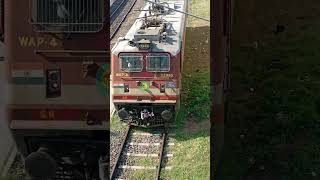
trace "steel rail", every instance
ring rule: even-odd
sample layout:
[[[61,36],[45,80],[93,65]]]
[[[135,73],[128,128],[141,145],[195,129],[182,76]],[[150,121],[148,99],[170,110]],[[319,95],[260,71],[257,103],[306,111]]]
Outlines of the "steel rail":
[[[123,142],[122,140],[120,151],[116,157],[115,163],[112,169],[110,176],[110,180],[112,180],[116,177],[114,177],[115,175],[115,171],[119,163],[119,160],[124,149],[126,143],[128,139],[130,131],[131,131],[131,125],[128,125],[128,126]]]
[[[157,167],[156,172],[155,180],[160,180],[161,168],[162,161],[164,156],[163,157],[164,151],[165,142],[167,135],[167,133],[165,129],[164,128],[164,132],[162,134],[162,139],[160,143],[160,146],[159,159]]]
[[[112,20],[111,24],[115,19],[117,18],[115,17],[114,19],[113,17],[118,11],[120,8],[121,7],[122,7],[124,3],[128,1],[129,0],[122,0],[120,4],[115,8],[115,11],[114,9],[110,16],[110,20]],[[119,1],[121,0],[117,0]]]
[[[120,21],[116,26],[115,30],[111,32],[110,33],[110,39],[112,39],[116,33],[117,33],[121,26],[121,25],[124,21],[128,15],[131,11],[133,7],[137,1],[138,0],[133,0],[133,2],[130,7],[128,11],[125,15],[125,17],[124,15]]]

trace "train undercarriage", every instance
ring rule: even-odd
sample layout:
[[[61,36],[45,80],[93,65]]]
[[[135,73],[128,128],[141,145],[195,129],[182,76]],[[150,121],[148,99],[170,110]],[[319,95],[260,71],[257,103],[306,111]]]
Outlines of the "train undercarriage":
[[[97,132],[91,131],[85,131],[81,132],[77,131],[72,132],[68,131],[45,131],[17,130],[13,134],[17,140],[17,144],[18,148],[24,157],[25,163],[25,168],[28,175],[34,178],[42,179],[63,180],[67,179],[72,180],[82,179],[85,180],[103,180],[109,177],[109,160],[107,156],[108,146],[107,138],[108,133],[105,131]]]
[[[165,124],[169,124],[174,123],[175,116],[176,112],[175,105],[171,104],[160,104],[142,103],[138,103],[136,104],[116,104],[115,107],[117,111],[117,114],[121,121],[134,125],[144,127],[153,127],[164,126]]]

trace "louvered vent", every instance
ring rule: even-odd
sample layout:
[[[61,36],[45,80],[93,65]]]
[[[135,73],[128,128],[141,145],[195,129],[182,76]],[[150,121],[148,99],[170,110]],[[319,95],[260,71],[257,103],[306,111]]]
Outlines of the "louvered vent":
[[[41,32],[53,32],[57,33],[61,32],[72,33],[80,32],[85,33],[92,32],[96,32],[100,31],[103,27],[104,21],[104,0],[31,0],[31,20],[34,25],[36,31]]]

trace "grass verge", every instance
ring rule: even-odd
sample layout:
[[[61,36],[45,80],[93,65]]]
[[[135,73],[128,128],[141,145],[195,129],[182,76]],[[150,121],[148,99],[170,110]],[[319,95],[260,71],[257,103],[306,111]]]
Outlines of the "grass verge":
[[[319,96],[320,84],[319,47],[320,39],[318,35],[320,28],[318,21],[319,17],[320,4],[318,1],[304,2],[296,0],[290,1],[281,1],[273,0],[256,3],[250,0],[246,0],[236,4],[232,43],[232,91],[229,100],[229,117],[226,125],[224,154],[217,172],[215,180],[226,180],[241,179],[245,180],[258,179],[289,180],[312,179],[319,179],[320,169],[320,156],[319,145],[320,125],[319,121],[320,109]],[[278,25],[285,27],[282,32],[276,32]],[[253,48],[253,44],[257,44],[257,48]]]

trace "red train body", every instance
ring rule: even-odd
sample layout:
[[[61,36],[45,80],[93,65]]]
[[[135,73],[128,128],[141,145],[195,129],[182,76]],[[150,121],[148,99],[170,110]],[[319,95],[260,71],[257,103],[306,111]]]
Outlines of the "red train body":
[[[26,159],[26,169],[30,175],[43,177],[56,174],[57,179],[67,175],[57,173],[59,168],[71,168],[72,172],[86,170],[83,174],[95,171],[92,167],[98,166],[97,158],[106,153],[107,147],[106,141],[108,134],[109,105],[105,77],[109,77],[109,71],[106,67],[109,63],[109,25],[105,20],[109,15],[109,0],[5,0],[4,6],[5,18],[5,58],[7,62],[9,88],[11,93],[10,103],[8,107],[10,129],[11,129],[19,150]],[[83,167],[83,162],[87,163],[89,167]],[[44,163],[37,162],[41,157]],[[40,172],[37,168],[46,169]],[[69,175],[75,178],[81,178],[74,175]],[[60,158],[69,158],[69,160]]]
[[[111,65],[111,88],[112,104],[117,112],[121,120],[133,124],[141,126],[160,126],[173,121],[179,108],[181,83],[181,71],[183,60],[185,29],[185,15],[178,12],[172,11],[168,12],[160,7],[150,4],[145,6],[144,10],[140,15],[125,37],[119,40],[112,50]],[[186,11],[186,4],[184,1],[176,0],[165,4],[165,5],[181,11]]]

